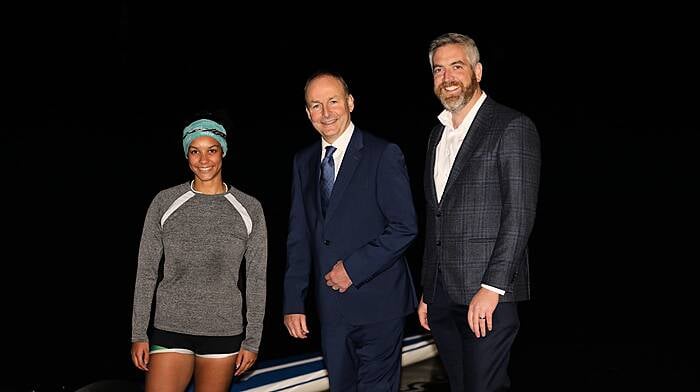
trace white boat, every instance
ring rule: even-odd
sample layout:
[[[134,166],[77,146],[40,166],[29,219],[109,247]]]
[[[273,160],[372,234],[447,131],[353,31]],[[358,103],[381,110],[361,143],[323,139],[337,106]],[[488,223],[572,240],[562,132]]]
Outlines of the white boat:
[[[313,353],[308,355],[291,357],[278,360],[260,361],[254,369],[235,382],[229,392],[247,391],[252,392],[272,392],[276,391],[313,392],[327,391],[329,387],[327,372],[324,366],[320,353]],[[402,352],[402,367],[423,361],[437,355],[437,350],[432,336],[427,334],[404,337]],[[187,392],[195,392],[191,385]]]

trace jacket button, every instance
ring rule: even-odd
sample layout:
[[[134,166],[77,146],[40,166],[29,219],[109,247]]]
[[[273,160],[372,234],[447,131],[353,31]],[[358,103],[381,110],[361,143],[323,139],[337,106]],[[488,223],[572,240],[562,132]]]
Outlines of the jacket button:
[[[323,244],[327,246],[330,245],[331,242],[329,240],[325,240],[324,239]]]
[[[436,246],[440,246],[441,245],[441,241],[439,240],[438,239],[435,243]]]
[[[437,211],[435,215],[437,217],[441,217],[441,212],[439,211]]]

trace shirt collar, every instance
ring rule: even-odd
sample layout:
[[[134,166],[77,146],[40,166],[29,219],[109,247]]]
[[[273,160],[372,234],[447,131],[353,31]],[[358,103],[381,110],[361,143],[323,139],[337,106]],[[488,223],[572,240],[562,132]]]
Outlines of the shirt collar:
[[[346,129],[332,144],[325,141],[325,139],[321,138],[322,144],[322,153],[328,145],[332,145],[337,148],[337,150],[345,151],[348,146],[355,128],[353,123],[351,121],[349,125]]]

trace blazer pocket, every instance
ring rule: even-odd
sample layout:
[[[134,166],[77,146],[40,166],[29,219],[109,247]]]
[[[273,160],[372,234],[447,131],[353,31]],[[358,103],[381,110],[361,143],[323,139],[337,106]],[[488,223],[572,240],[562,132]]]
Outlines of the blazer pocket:
[[[482,243],[495,242],[496,238],[497,237],[493,237],[491,238],[470,238],[469,237],[468,242],[473,243]]]

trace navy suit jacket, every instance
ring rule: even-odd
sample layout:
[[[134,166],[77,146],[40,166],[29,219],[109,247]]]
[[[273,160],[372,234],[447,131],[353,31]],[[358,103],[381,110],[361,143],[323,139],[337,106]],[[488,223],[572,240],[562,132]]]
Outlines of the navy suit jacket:
[[[358,326],[404,316],[414,311],[417,305],[416,295],[404,253],[417,235],[417,222],[404,157],[399,147],[363,131],[356,127],[350,141],[334,185],[325,217],[321,213],[319,183],[321,156],[321,140],[297,153],[294,158],[292,196],[287,245],[287,265],[284,284],[284,314],[305,313],[305,304],[310,282],[314,289],[321,323],[343,322]],[[338,260],[342,260],[353,284],[345,293],[334,291],[326,285],[324,277]]]

